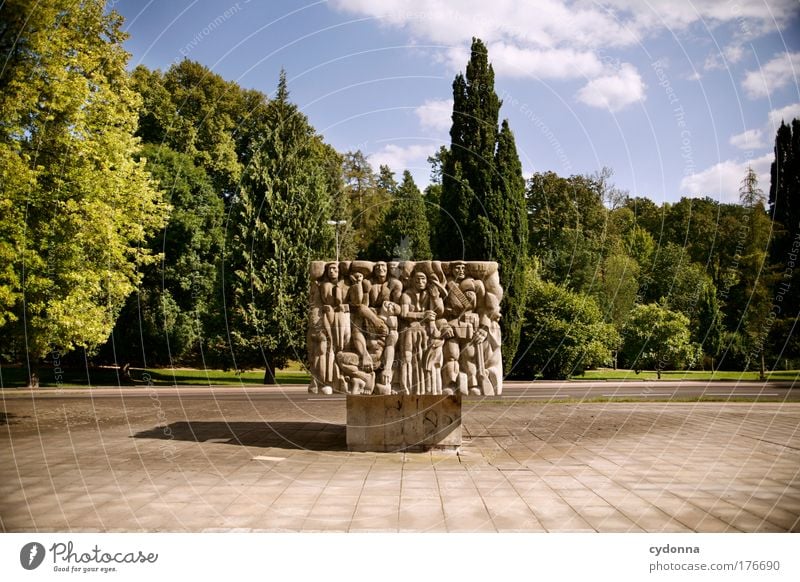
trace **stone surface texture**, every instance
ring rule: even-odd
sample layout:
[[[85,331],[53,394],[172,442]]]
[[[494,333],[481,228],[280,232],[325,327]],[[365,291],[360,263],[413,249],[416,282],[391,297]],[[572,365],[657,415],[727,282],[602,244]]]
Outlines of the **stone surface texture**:
[[[8,532],[96,531],[437,532],[800,532],[800,404],[703,403],[599,403],[543,405],[527,401],[495,402],[484,399],[463,400],[463,444],[460,452],[392,453],[346,451],[343,397],[257,400],[253,393],[227,387],[204,397],[169,396],[69,398],[4,397],[0,438],[0,530]]]
[[[437,450],[458,450],[462,442],[461,411],[461,400],[459,396],[393,394],[380,396],[347,396],[347,422],[346,435],[348,450],[353,451],[402,452]]]
[[[345,393],[352,395],[390,394],[429,395],[451,394],[498,395],[502,393],[502,362],[500,325],[502,293],[497,263],[474,261],[406,261],[390,262],[355,261],[329,262],[315,261],[310,268],[308,346],[308,365],[312,375],[309,392],[322,394]]]

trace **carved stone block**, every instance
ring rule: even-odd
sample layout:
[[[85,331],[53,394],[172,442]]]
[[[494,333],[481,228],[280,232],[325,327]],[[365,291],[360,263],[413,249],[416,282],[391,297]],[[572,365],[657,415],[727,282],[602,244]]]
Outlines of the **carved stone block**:
[[[502,358],[499,320],[503,291],[500,286],[497,263],[474,261],[409,261],[387,262],[357,261],[327,262],[315,261],[310,268],[308,347],[308,367],[312,374],[309,392],[329,394],[336,392],[352,395],[449,395],[453,394],[498,395],[502,393]]]
[[[462,442],[461,419],[461,399],[459,394],[451,396],[395,394],[391,395],[366,397],[347,395],[347,448],[352,451],[371,451],[386,452],[440,450],[457,450]]]

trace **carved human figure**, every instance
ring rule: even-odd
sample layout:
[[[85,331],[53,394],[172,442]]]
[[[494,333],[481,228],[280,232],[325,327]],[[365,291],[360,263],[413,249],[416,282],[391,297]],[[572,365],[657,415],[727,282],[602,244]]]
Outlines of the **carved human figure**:
[[[502,393],[502,370],[500,320],[500,305],[503,295],[496,263],[454,261],[450,263],[435,261],[413,262],[353,261],[342,264],[345,277],[340,272],[339,263],[313,262],[311,270],[308,346],[309,364],[313,377],[308,390],[329,394],[336,391],[352,394],[386,394],[399,392],[410,394],[468,393],[489,395]]]
[[[369,373],[373,372],[373,361],[368,351],[365,333],[369,334],[367,327],[367,323],[374,315],[369,308],[370,283],[364,277],[364,272],[351,267],[350,279],[351,284],[347,292],[346,299],[350,314],[350,329],[352,346],[359,358],[361,370]]]
[[[325,316],[322,311],[322,305],[320,297],[320,281],[312,281],[311,286],[311,293],[309,315],[309,327],[307,336],[309,364],[312,378],[309,387],[309,392],[315,393],[322,392],[326,394],[332,393],[332,376],[333,362],[329,360],[332,353],[330,330],[325,324]]]
[[[444,305],[437,289],[429,289],[427,275],[422,271],[415,271],[410,278],[411,287],[402,294],[400,302],[400,318],[405,325],[400,334],[401,354],[400,385],[403,392],[409,395],[412,391],[416,394],[441,393],[441,348],[443,341],[436,322],[444,313]],[[443,320],[439,324],[445,324]]]
[[[466,275],[466,265],[462,260],[450,263],[451,276],[443,290],[446,295],[444,301],[445,315],[448,325],[442,332],[446,340],[444,351],[444,361],[442,374],[443,389],[445,393],[452,394],[457,390],[465,394],[469,391],[475,394],[481,394],[480,381],[483,371],[477,351],[486,338],[489,329],[476,311],[479,303],[484,298],[485,292],[482,282]]]
[[[383,261],[379,261],[374,265],[370,282],[369,301],[370,310],[373,315],[367,327],[373,331],[382,346],[381,364],[378,373],[377,383],[381,386],[391,386],[394,370],[395,352],[398,339],[398,319],[400,298],[403,292],[402,283],[397,279],[389,276],[389,271],[387,263]]]
[[[326,369],[323,378],[323,391],[328,392],[327,388],[331,386],[334,390],[342,391],[344,387],[335,360],[335,354],[346,349],[350,341],[350,321],[349,306],[345,299],[348,292],[347,286],[339,278],[339,264],[334,262],[326,265],[323,277],[319,285],[319,296],[320,300],[323,332],[327,340],[327,353],[325,359]]]
[[[341,351],[337,353],[335,357],[337,366],[345,387],[344,391],[349,394],[358,395],[362,394],[367,395],[372,394],[374,387],[375,373],[363,371],[359,364],[360,357],[357,353]]]

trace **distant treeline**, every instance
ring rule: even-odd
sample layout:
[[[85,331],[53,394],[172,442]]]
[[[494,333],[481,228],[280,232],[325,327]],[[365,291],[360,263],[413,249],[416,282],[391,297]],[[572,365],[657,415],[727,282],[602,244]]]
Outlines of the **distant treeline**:
[[[505,294],[502,306],[505,370],[513,376],[563,378],[600,365],[650,369],[701,368],[747,369],[795,366],[799,356],[796,330],[800,284],[796,268],[800,231],[800,120],[781,126],[777,136],[770,192],[763,194],[752,171],[743,176],[739,204],[721,204],[709,198],[659,204],[615,190],[607,168],[588,176],[563,177],[547,171],[524,180],[511,128],[499,118],[500,105],[485,45],[475,38],[465,75],[455,76],[451,145],[431,156],[431,183],[422,193],[407,170],[399,177],[389,167],[372,168],[363,152],[336,152],[291,101],[283,72],[271,97],[226,80],[199,63],[185,60],[162,72],[141,67],[127,72],[120,18],[97,1],[57,0],[35,10],[13,1],[0,8],[4,24],[0,34],[0,170],[0,362],[28,365],[31,383],[36,385],[38,365],[57,359],[61,366],[88,357],[92,363],[143,366],[190,365],[228,369],[267,368],[266,380],[289,359],[304,360],[309,261],[336,257],[336,241],[342,259],[486,259],[498,261]]]

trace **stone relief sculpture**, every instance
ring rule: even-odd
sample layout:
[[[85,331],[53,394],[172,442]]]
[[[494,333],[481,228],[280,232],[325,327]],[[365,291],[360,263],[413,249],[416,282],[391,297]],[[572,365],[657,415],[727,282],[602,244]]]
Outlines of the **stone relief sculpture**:
[[[309,393],[385,394],[460,394],[491,395],[502,393],[502,358],[499,320],[502,295],[496,263],[472,261],[404,261],[388,262],[355,261],[329,262],[315,261],[311,266],[308,342],[308,365],[312,375]]]

